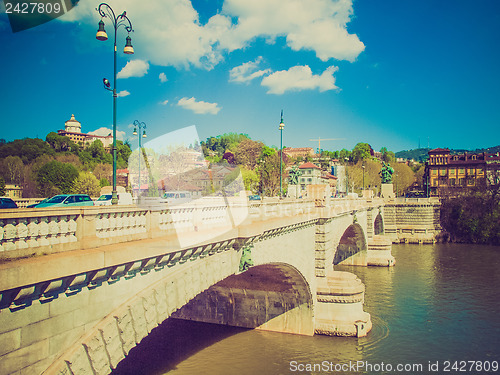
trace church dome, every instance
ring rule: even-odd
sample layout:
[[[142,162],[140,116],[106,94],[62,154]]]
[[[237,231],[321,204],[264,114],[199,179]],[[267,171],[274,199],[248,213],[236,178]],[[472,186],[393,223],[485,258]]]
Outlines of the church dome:
[[[66,132],[81,133],[81,123],[76,120],[74,114],[72,114],[70,120],[66,121],[65,124],[65,130]]]

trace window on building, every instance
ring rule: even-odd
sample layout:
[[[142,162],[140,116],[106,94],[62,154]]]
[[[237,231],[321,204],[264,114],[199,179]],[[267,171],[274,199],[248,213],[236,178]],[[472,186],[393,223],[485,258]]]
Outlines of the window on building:
[[[432,173],[430,174],[435,175],[439,174],[438,173],[438,170],[436,169],[432,169]]]
[[[446,169],[440,169],[440,176],[446,176]]]
[[[451,186],[455,186],[455,178],[450,178],[449,181],[449,185]]]
[[[309,184],[310,183],[312,182],[312,178],[308,178],[307,180]]]
[[[459,178],[459,185],[461,186],[465,186],[465,178]]]
[[[474,169],[470,168],[468,170],[468,174],[471,175],[473,175],[475,171]]]
[[[450,168],[449,171],[449,175],[455,176],[456,174],[456,168]]]
[[[460,168],[459,170],[459,174],[465,174],[465,169],[464,168]]]
[[[478,168],[476,171],[476,174],[480,175],[478,174],[483,174],[483,169],[482,168]]]
[[[474,185],[475,179],[472,177],[468,177],[467,180],[467,185]]]

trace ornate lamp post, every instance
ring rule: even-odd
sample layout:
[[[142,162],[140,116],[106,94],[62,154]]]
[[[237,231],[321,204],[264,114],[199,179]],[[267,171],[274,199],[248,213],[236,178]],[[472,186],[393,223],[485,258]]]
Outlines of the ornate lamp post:
[[[139,128],[139,161],[138,174],[139,180],[138,184],[139,188],[138,195],[139,197],[141,193],[141,156],[142,150],[141,139],[147,137],[146,134],[146,125],[144,122],[140,122],[136,119],[133,124],[135,126],[134,128],[133,135],[138,135],[137,128]],[[142,136],[140,135],[141,131],[141,129],[144,129],[142,133]]]
[[[100,15],[99,28],[95,38],[101,41],[106,41],[108,37],[104,28],[104,23],[102,19],[108,17],[112,23],[115,32],[114,35],[114,70],[113,89],[110,88],[110,82],[105,78],[103,79],[104,87],[113,93],[113,144],[112,148],[113,160],[113,186],[111,203],[114,205],[118,203],[116,184],[117,153],[116,140],[116,105],[117,91],[116,87],[117,63],[117,54],[116,39],[117,31],[120,26],[124,26],[125,30],[129,33],[133,31],[131,22],[127,16],[125,11],[121,14],[117,16],[109,5],[105,3],[101,3],[97,9],[96,9]],[[126,54],[134,54],[130,36],[127,36],[126,40],[126,44],[123,52]]]
[[[348,180],[348,170],[347,166],[349,158],[345,157],[345,166],[346,182],[346,196],[348,196],[349,192],[348,185],[349,181]]]
[[[282,186],[282,169],[283,159],[282,132],[285,126],[284,122],[283,121],[283,110],[281,110],[281,119],[279,124],[280,136],[280,199],[282,199],[282,191],[283,193]]]

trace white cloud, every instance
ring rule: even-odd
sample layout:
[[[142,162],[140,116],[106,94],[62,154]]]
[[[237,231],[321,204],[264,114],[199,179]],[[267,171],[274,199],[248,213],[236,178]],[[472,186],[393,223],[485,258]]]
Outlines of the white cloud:
[[[251,0],[225,0],[221,12],[210,18],[205,25],[200,23],[198,14],[189,0],[149,1],[147,6],[135,0],[109,0],[108,2],[115,11],[126,10],[133,24],[134,32],[130,34],[137,56],[146,56],[150,64],[190,68],[191,65],[211,69],[222,60],[225,53],[249,46],[255,39],[261,37],[270,41],[283,36],[292,50],[310,50],[315,52],[318,58],[324,61],[333,59],[353,61],[366,48],[356,35],[348,33],[347,26],[353,13],[353,0]],[[77,6],[60,18],[66,21],[85,21],[95,28],[100,18],[93,2],[79,2]],[[108,17],[104,19],[106,30],[112,32]],[[125,44],[123,32],[118,37]]]
[[[88,133],[89,134],[101,136],[105,136],[112,135],[112,129],[104,127],[102,127]],[[122,142],[125,138],[126,132],[117,130],[117,140],[122,140]]]
[[[163,72],[159,74],[159,78],[162,83],[163,83],[167,82],[167,78],[165,74],[165,72],[164,74]]]
[[[141,77],[148,73],[149,65],[148,61],[138,60],[133,60],[128,62],[122,70],[117,74],[117,78],[118,78]]]
[[[262,76],[271,72],[270,69],[261,70],[257,70],[259,66],[262,61],[262,56],[260,56],[254,61],[248,62],[241,65],[233,68],[230,72],[230,77],[229,81],[232,82],[247,83],[254,79]]]
[[[130,95],[130,92],[126,90],[123,90],[117,93],[117,97],[124,97]]]
[[[238,23],[232,26],[230,32],[223,35],[221,39],[221,47],[231,50],[243,48],[251,42],[255,37],[264,37],[268,39],[274,39],[281,36],[286,38],[288,46],[294,50],[311,50],[316,52],[317,57],[324,61],[332,58],[353,61],[364,49],[364,45],[356,35],[347,33],[347,25],[353,12],[352,0],[307,0],[279,0],[275,1],[261,0],[226,0],[223,7],[223,14],[238,18]]]
[[[293,91],[312,90],[317,89],[321,92],[329,90],[334,90],[339,88],[335,85],[335,79],[334,74],[338,69],[337,67],[333,66],[328,67],[321,75],[314,75],[309,66],[305,65],[306,66],[296,66],[286,70],[276,72],[268,76],[263,78],[261,85],[268,87],[267,93],[272,94],[282,94],[288,91]]]
[[[163,100],[165,101],[161,101],[160,104],[165,105],[170,101],[167,100]]]
[[[217,114],[221,109],[217,103],[210,103],[202,101],[196,101],[195,97],[188,98],[184,97],[178,101],[177,105],[190,110],[198,114]]]

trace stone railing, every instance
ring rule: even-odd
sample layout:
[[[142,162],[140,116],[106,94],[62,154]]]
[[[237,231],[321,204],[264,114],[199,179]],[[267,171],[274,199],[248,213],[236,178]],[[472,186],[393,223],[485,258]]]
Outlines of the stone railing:
[[[218,235],[244,224],[263,222],[270,220],[286,220],[290,217],[297,217],[304,221],[310,220],[322,215],[336,215],[373,205],[380,205],[380,202],[370,202],[360,199],[332,199],[327,207],[317,208],[313,200],[268,198],[260,202],[248,202],[240,198],[228,198],[219,197],[197,200],[185,204],[169,207],[165,204],[158,204],[147,206],[105,206],[62,208],[17,209],[1,210],[0,215],[0,261],[96,247],[137,240],[184,234],[185,238],[190,239],[192,233],[212,232]],[[193,245],[189,240],[185,245]]]

